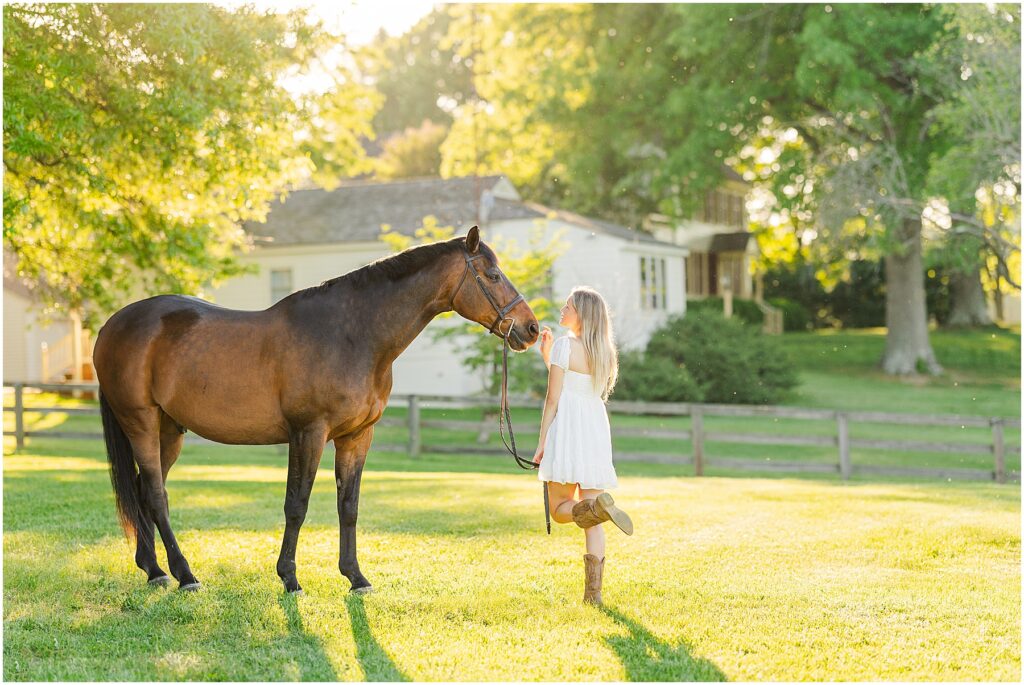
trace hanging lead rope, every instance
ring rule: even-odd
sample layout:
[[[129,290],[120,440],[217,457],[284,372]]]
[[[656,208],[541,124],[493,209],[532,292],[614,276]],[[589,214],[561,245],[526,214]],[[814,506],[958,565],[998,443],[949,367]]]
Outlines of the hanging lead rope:
[[[516,447],[512,427],[507,394],[509,337],[516,321],[507,315],[515,305],[524,300],[523,296],[518,293],[512,301],[503,307],[499,306],[485,286],[476,269],[472,267],[472,262],[482,257],[481,253],[472,256],[464,250],[463,256],[466,263],[466,267],[458,284],[452,294],[449,308],[453,310],[455,297],[461,289],[467,275],[472,271],[479,288],[497,313],[497,317],[489,329],[492,334],[497,329],[503,340],[502,389],[499,412],[499,431],[504,445],[520,467],[526,470],[538,469],[540,465],[519,456]],[[545,480],[543,488],[546,528],[548,535],[551,531],[550,520],[550,509],[548,495],[548,485]],[[512,443],[511,448],[505,438],[503,428],[503,420],[508,423],[509,434]],[[506,321],[512,321],[507,331],[502,334],[500,325]]]
[[[526,460],[519,456],[516,447],[509,408],[507,387],[508,381],[508,357],[509,343],[508,338],[512,329],[511,324],[508,331],[503,336],[502,386],[499,413],[499,433],[506,448],[521,468],[528,470],[539,468],[539,464]],[[548,483],[543,481],[543,493],[546,529],[549,536],[551,532],[550,507],[548,495]],[[507,422],[511,446],[505,440],[503,429],[503,420]]]

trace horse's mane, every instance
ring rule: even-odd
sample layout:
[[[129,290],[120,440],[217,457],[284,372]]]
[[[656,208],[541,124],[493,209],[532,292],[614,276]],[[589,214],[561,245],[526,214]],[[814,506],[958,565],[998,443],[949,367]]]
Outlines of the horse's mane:
[[[376,283],[382,280],[397,281],[416,272],[458,249],[458,242],[453,240],[411,247],[397,254],[380,258],[364,266],[324,282],[310,290],[321,291],[331,288],[334,284],[343,283],[353,287],[359,287]]]

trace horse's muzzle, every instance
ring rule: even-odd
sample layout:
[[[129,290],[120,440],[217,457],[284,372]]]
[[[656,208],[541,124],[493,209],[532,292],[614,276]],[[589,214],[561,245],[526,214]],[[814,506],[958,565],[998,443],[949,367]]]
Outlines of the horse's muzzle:
[[[511,347],[518,351],[524,351],[537,341],[539,334],[539,326],[536,322],[532,322],[528,327],[529,339],[524,339],[520,328],[514,321],[509,336]]]

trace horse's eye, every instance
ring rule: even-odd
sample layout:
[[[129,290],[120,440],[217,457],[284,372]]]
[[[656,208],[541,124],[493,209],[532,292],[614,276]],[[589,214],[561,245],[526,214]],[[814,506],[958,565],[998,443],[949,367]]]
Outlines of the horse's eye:
[[[497,282],[501,279],[499,274],[491,273],[492,274],[488,274],[488,278],[493,282]]]

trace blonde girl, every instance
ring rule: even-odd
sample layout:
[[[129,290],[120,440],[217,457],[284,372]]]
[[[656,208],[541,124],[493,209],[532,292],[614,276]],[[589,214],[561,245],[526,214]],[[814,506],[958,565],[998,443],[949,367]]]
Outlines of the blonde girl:
[[[548,326],[542,330],[539,348],[549,371],[547,394],[544,405],[538,447],[532,461],[539,464],[538,478],[547,483],[551,516],[558,523],[574,522],[584,530],[586,541],[584,602],[600,605],[605,549],[605,535],[601,523],[610,520],[626,534],[632,534],[633,526],[629,516],[615,505],[607,489],[617,487],[617,478],[612,459],[610,429],[605,404],[617,380],[618,360],[608,308],[604,298],[592,288],[581,286],[572,291],[561,309],[559,323],[570,333],[555,340]]]

